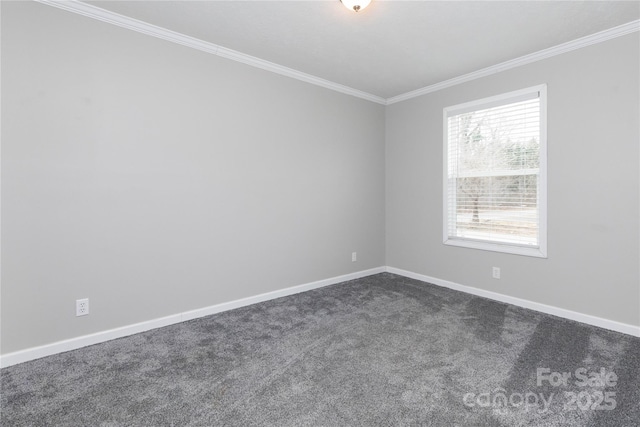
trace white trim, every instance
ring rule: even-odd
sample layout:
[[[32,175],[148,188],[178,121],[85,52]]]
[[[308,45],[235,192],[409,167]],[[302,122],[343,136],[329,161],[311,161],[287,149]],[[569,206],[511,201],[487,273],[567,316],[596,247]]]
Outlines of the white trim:
[[[0,356],[0,367],[2,368],[40,358],[92,345],[162,327],[234,309],[270,300],[380,273],[387,272],[418,280],[454,290],[510,304],[548,314],[615,331],[634,336],[640,337],[640,327],[539,303],[467,286],[393,267],[386,266],[374,268],[274,291],[215,305],[100,332],[27,349]]]
[[[37,2],[78,14],[165,40],[209,53],[312,84],[342,93],[384,105],[388,105],[406,100],[480,78],[525,65],[635,32],[640,31],[640,19],[546,49],[431,85],[386,99],[376,95],[359,90],[286,67],[192,37],[122,15],[76,0],[35,0]]]
[[[475,240],[466,237],[450,238],[449,236],[445,236],[443,242],[445,245],[470,249],[474,249],[508,254],[541,258],[547,258],[546,248],[541,247],[528,247],[524,245],[517,245],[509,243],[502,243],[489,241]],[[447,229],[445,228],[443,233],[447,234]],[[545,235],[541,230],[540,236]]]
[[[386,269],[387,272],[418,280],[454,290],[525,308],[571,320],[594,326],[638,337],[640,337],[640,326],[632,325],[577,312],[557,307],[535,302],[490,291],[459,284],[457,283],[388,266]]]
[[[640,20],[636,20],[625,24],[590,35],[549,48],[501,63],[457,77],[386,99],[386,105],[389,105],[460,84],[542,60],[595,44],[599,43],[635,32],[640,31]]]
[[[87,335],[56,342],[11,353],[0,356],[0,364],[2,368],[40,358],[92,345],[154,329],[230,310],[286,296],[303,292],[376,274],[386,271],[386,267],[378,267],[370,269],[334,277],[274,291],[185,312]]]
[[[113,12],[85,3],[75,0],[34,0],[40,3],[131,30],[154,37],[202,51],[251,66],[332,90],[380,104],[385,105],[386,101],[384,98],[296,70],[230,49],[189,36]]]
[[[443,242],[446,245],[542,258],[547,258],[547,84],[541,84],[530,87],[443,108],[443,112]],[[450,199],[456,200],[456,182],[450,181],[449,148],[449,118],[463,113],[505,105],[535,98],[539,99],[540,110],[539,114],[540,144],[538,176],[537,206],[538,210],[538,246],[530,247],[523,244],[502,243],[497,240],[481,240],[465,237],[450,237]],[[485,176],[505,176],[504,172],[492,172]],[[510,174],[519,175],[526,171],[510,171]],[[461,177],[467,176],[456,171],[456,176]],[[470,176],[483,176],[476,174]]]

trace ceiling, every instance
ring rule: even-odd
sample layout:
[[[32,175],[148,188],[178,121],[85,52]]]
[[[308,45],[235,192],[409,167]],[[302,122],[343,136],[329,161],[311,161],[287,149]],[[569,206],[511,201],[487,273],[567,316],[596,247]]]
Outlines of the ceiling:
[[[369,7],[358,13],[347,10],[338,0],[300,1],[91,1],[86,3],[196,38],[386,99],[438,83],[633,21],[640,18],[640,1],[392,1],[373,0]]]

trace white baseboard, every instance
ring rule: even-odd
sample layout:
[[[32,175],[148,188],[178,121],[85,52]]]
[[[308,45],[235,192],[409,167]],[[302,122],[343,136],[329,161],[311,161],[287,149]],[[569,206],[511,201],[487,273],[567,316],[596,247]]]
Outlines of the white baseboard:
[[[386,267],[387,272],[418,280],[454,290],[525,308],[548,314],[611,330],[638,337],[640,337],[640,326],[636,326],[581,313],[544,304],[518,298],[490,291],[480,289],[404,270],[392,267]]]
[[[181,322],[254,304],[347,281],[385,272],[385,266],[352,273],[274,291],[211,306],[125,326],[88,335],[82,336],[10,353],[0,356],[0,364],[2,368],[40,358],[92,345]]]
[[[70,339],[10,353],[0,356],[0,367],[6,367],[47,356],[64,352],[158,328],[254,304],[339,283],[364,277],[384,272],[388,272],[470,294],[506,303],[611,330],[634,336],[640,337],[640,327],[530,301],[468,286],[388,266],[370,269],[322,280],[261,294],[245,298],[185,312]]]

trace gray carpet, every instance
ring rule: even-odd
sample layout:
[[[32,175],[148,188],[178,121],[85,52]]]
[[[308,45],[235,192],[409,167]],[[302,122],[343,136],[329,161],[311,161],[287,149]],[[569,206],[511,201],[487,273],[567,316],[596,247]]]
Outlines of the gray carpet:
[[[219,314],[2,369],[2,426],[474,426],[638,426],[640,421],[640,339],[457,292],[391,274],[384,273]],[[537,369],[548,368],[542,375],[538,386]],[[572,375],[562,384],[561,373]]]

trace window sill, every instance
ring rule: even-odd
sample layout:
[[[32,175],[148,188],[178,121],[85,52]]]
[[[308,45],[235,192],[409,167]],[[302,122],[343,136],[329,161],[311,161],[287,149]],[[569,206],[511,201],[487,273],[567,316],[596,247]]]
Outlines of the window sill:
[[[443,243],[446,245],[489,251],[541,258],[547,258],[546,248],[542,247],[531,247],[496,243],[466,239],[458,239],[446,238]]]

